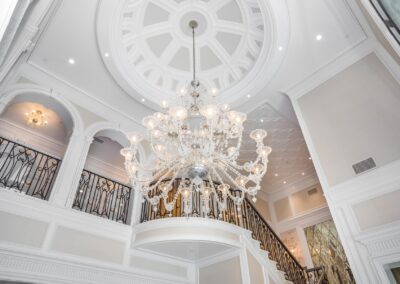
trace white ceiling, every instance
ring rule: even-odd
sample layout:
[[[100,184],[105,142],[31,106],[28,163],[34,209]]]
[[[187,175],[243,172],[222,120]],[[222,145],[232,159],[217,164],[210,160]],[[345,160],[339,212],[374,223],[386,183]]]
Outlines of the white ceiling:
[[[318,179],[312,162],[300,128],[297,122],[290,120],[281,114],[269,104],[267,103],[255,109],[249,116],[245,126],[245,130],[242,148],[240,158],[243,162],[247,160],[256,158],[254,151],[256,145],[249,136],[250,130],[260,128],[267,130],[268,135],[265,141],[272,149],[269,159],[268,171],[264,177],[261,186],[263,192],[270,193],[275,193],[281,190],[287,189],[291,189],[301,184],[310,185],[318,183]]]
[[[128,0],[121,4],[116,1],[103,1],[100,7],[98,25],[102,26],[105,21],[109,27],[110,33],[105,33],[102,27],[98,33],[100,49],[104,50],[108,49],[110,54],[121,66],[120,71],[132,78],[133,89],[138,89],[138,85],[148,84],[149,90],[154,92],[142,94],[150,100],[158,98],[157,93],[168,94],[163,99],[168,99],[191,80],[193,67],[192,60],[192,34],[188,23],[192,20],[196,20],[199,26],[196,30],[196,68],[203,84],[209,88],[215,87],[224,91],[244,79],[255,66],[265,41],[264,22],[261,8],[256,1],[221,0],[217,1],[204,0],[200,1],[190,1]],[[108,40],[110,44],[104,47],[102,43]],[[116,14],[110,17],[110,13]]]
[[[105,0],[100,3],[113,6],[113,11],[104,11],[97,0],[69,0],[63,1],[36,47],[29,61],[31,65],[50,76],[80,91],[82,95],[92,98],[136,120],[140,120],[155,108],[154,101],[159,99],[165,87],[167,93],[173,88],[166,78],[187,78],[190,67],[190,52],[185,55],[181,50],[189,46],[190,38],[184,28],[185,16],[194,14],[205,27],[198,44],[209,51],[199,51],[200,77],[211,85],[215,78],[222,78],[236,68],[239,60],[251,49],[253,59],[247,62],[247,72],[223,82],[221,100],[230,102],[240,110],[248,112],[247,132],[254,128],[264,127],[269,133],[267,141],[273,149],[270,159],[269,171],[263,182],[263,191],[271,193],[317,181],[316,175],[299,127],[289,101],[282,93],[293,88],[313,75],[364,40],[366,36],[345,0],[268,0],[221,0],[215,1],[199,0],[183,1],[165,0],[129,0],[123,1]],[[252,157],[250,145],[246,139],[241,157]],[[142,55],[147,67],[143,68],[131,62]],[[134,37],[137,45],[130,54],[128,41]],[[262,44],[253,50],[248,44],[258,38]],[[260,36],[258,25],[262,19],[264,33]],[[70,98],[78,104],[82,100],[77,96]],[[68,64],[69,57],[75,59],[75,65]],[[226,32],[225,36],[218,38],[218,32]],[[119,41],[112,43],[115,35],[119,35]],[[85,105],[89,110],[96,111],[91,105]],[[223,49],[226,57],[219,54]],[[217,34],[208,32],[215,29]],[[133,21],[132,15],[138,15]],[[121,11],[128,11],[121,16]],[[121,21],[117,26],[114,21]],[[219,42],[219,48],[214,47]]]

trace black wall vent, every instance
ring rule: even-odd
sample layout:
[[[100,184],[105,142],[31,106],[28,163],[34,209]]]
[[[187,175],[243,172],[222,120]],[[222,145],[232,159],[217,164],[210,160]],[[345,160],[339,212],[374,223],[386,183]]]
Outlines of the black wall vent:
[[[352,166],[354,171],[356,174],[360,174],[371,169],[372,169],[376,167],[376,164],[373,158],[369,158],[367,159],[355,164]]]

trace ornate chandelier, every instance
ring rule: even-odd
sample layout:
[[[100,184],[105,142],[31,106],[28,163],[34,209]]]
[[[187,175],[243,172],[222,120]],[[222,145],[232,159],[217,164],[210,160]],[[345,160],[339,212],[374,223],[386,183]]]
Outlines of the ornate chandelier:
[[[40,127],[48,125],[48,121],[46,115],[40,110],[33,110],[30,112],[26,112],[25,115],[28,126],[29,125],[37,127]]]
[[[192,198],[194,193],[200,193],[203,212],[208,214],[210,209],[210,199],[213,194],[221,213],[227,209],[227,199],[231,198],[239,210],[242,202],[247,193],[255,203],[257,193],[260,189],[260,182],[267,170],[268,158],[272,148],[264,145],[263,141],[268,132],[261,129],[253,130],[249,135],[256,143],[256,159],[240,165],[237,161],[242,141],[243,125],[246,119],[246,114],[231,110],[229,105],[215,102],[219,91],[213,88],[209,94],[205,87],[196,79],[195,44],[195,30],[198,25],[194,20],[188,24],[192,30],[193,40],[193,78],[188,87],[179,90],[176,104],[169,107],[167,102],[163,101],[161,105],[163,110],[143,119],[142,123],[147,128],[148,138],[154,158],[154,162],[152,168],[146,168],[139,162],[138,153],[138,145],[145,138],[139,133],[128,133],[127,136],[131,144],[129,148],[122,149],[121,153],[125,158],[125,167],[133,186],[138,189],[146,200],[153,206],[153,210],[157,212],[159,203],[163,201],[166,210],[172,212],[179,196],[182,196],[186,216],[191,213]],[[232,194],[231,188],[237,190],[241,194]]]

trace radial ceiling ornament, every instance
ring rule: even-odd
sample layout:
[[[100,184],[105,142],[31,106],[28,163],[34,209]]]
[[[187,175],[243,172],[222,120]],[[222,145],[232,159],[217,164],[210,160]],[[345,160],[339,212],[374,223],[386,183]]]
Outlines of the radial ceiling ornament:
[[[198,51],[197,58],[199,75],[206,86],[227,89],[242,79],[253,67],[260,53],[264,41],[263,22],[261,11],[256,1],[227,1],[223,0],[215,1],[194,1],[153,0],[149,1],[135,0],[125,1],[121,22],[121,37],[128,61],[145,81],[152,86],[157,86],[161,92],[169,91],[172,95],[179,87],[183,78],[190,80],[191,64],[191,34],[187,24],[189,20],[194,19],[199,23],[198,40]]]
[[[203,210],[207,215],[210,209],[210,198],[213,194],[221,212],[227,210],[227,199],[231,198],[239,211],[242,202],[246,195],[252,196],[254,201],[257,193],[260,189],[260,182],[267,170],[268,158],[272,148],[264,145],[263,141],[267,135],[267,131],[260,129],[254,130],[249,134],[256,144],[257,159],[242,164],[238,163],[239,151],[241,147],[243,129],[243,124],[246,119],[246,114],[231,110],[229,104],[222,104],[217,101],[218,93],[216,89],[209,90],[196,78],[196,67],[195,30],[202,26],[192,19],[188,24],[192,30],[192,37],[193,70],[191,82],[187,87],[180,90],[176,103],[169,107],[166,103],[162,103],[163,111],[144,118],[143,123],[147,130],[152,151],[155,157],[154,167],[146,168],[138,161],[138,145],[144,138],[140,133],[132,133],[128,135],[131,146],[120,151],[125,158],[125,167],[134,187],[138,189],[156,210],[162,200],[166,210],[172,212],[179,197],[183,195],[184,213],[188,215],[191,211],[192,196],[196,192],[200,193]],[[233,194],[232,188],[240,194]]]
[[[101,1],[97,19],[97,36],[101,54],[110,54],[109,58],[103,58],[105,64],[110,72],[125,91],[139,101],[145,96],[147,105],[155,104],[173,97],[180,88],[190,83],[192,70],[191,31],[187,24],[191,19],[198,21],[197,36],[197,51],[196,58],[198,73],[207,89],[217,88],[225,101],[231,103],[246,99],[246,95],[250,93],[255,95],[265,87],[273,77],[283,58],[283,52],[278,52],[278,45],[284,45],[288,34],[286,27],[288,27],[286,5],[280,0],[267,1],[255,0],[127,0],[124,1]]]

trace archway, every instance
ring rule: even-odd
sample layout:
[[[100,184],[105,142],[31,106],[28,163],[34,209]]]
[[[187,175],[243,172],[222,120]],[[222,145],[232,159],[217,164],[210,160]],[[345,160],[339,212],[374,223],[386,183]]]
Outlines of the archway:
[[[0,99],[1,106],[0,113],[0,186],[45,200],[49,200],[55,182],[61,170],[61,162],[64,158],[73,132],[81,126],[79,117],[71,105],[61,99],[51,91],[35,87],[23,87],[6,92]]]

